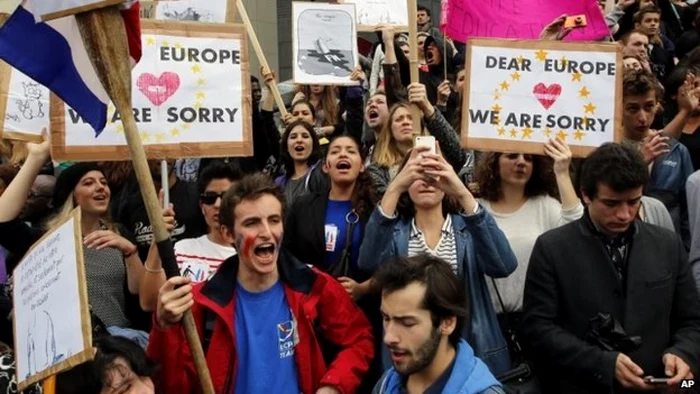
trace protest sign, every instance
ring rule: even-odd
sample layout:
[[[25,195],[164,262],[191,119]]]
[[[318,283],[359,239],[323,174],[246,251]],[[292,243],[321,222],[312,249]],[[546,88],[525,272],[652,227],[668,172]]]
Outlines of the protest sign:
[[[118,4],[124,3],[126,0],[53,0],[49,1],[41,0],[31,2],[31,10],[36,15],[40,15],[42,20],[46,21],[96,9]]]
[[[199,0],[164,0],[156,2],[154,17],[155,19],[189,21],[211,23],[219,23],[234,22],[235,7],[234,0],[209,0],[205,1]]]
[[[465,69],[467,73],[463,94],[462,127],[462,144],[464,148],[492,151],[513,151],[534,154],[543,154],[542,144],[551,138],[559,137],[567,142],[575,156],[582,157],[605,142],[621,141],[622,135],[621,119],[622,111],[622,62],[620,50],[615,44],[566,43],[555,41],[518,41],[483,39],[471,39],[468,43]]]
[[[585,15],[588,25],[584,28],[576,28],[563,40],[568,41],[593,41],[608,37],[610,33],[596,0],[580,0],[572,1],[550,0],[487,1],[460,0],[450,0],[443,4],[443,12],[448,14],[443,18],[442,29],[450,38],[460,42],[466,42],[469,37],[480,38],[537,39],[544,26],[563,14],[571,16],[578,15]]]
[[[374,32],[378,26],[384,24],[393,25],[398,32],[404,32],[408,31],[408,9],[406,0],[340,0],[339,3],[347,3],[355,4],[357,28],[359,32]]]
[[[293,2],[292,22],[293,58],[293,68],[294,82],[300,84],[335,85],[358,85],[358,82],[350,79],[350,75],[359,61],[357,47],[357,36],[355,18],[355,6],[351,4],[335,4],[300,2]]]
[[[13,317],[18,387],[20,392],[28,386],[89,360],[93,359],[91,319],[89,313],[82,244],[80,211],[77,207],[71,215],[45,235],[31,248],[13,272]]]
[[[49,89],[38,83],[19,71],[13,68],[4,62],[0,60],[0,137],[4,138],[35,142],[40,142],[42,129],[49,129]]]
[[[210,24],[186,22],[142,20],[143,57],[132,71],[132,100],[133,110],[146,153],[151,159],[198,157],[252,156],[252,108],[246,39],[243,26],[230,24]],[[108,111],[108,122],[104,131],[98,135],[74,111],[52,95],[51,108],[52,157],[56,160],[90,161],[95,160],[128,160],[130,156],[119,114],[111,104]]]

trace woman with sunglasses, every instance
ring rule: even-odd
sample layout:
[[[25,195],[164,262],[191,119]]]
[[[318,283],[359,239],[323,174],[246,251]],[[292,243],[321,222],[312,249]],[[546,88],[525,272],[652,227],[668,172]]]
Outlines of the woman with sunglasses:
[[[228,258],[236,254],[236,249],[232,246],[233,241],[227,238],[221,230],[219,222],[219,211],[222,197],[234,183],[242,178],[242,173],[231,166],[221,163],[216,163],[206,168],[199,177],[200,198],[199,205],[208,229],[207,234],[200,237],[180,240],[174,246],[176,258],[181,275],[192,278],[192,284],[208,280],[217,271],[219,266]],[[140,292],[140,303],[142,308],[148,312],[154,311],[157,305],[159,288],[167,281],[157,249],[153,243],[145,264],[146,273],[142,282]],[[172,207],[164,212],[166,223],[172,223],[174,219],[174,213]]]

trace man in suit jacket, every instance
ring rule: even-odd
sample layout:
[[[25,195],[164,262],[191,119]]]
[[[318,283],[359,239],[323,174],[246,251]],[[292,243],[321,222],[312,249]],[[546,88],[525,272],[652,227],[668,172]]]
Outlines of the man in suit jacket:
[[[670,378],[667,385],[677,387],[682,380],[698,376],[700,353],[700,301],[693,282],[685,250],[679,237],[673,232],[637,220],[642,191],[649,178],[648,171],[641,155],[633,148],[616,144],[605,144],[591,154],[583,165],[581,176],[582,195],[588,209],[582,219],[539,236],[532,253],[525,286],[521,341],[532,353],[546,393],[625,393],[656,388],[643,380],[647,376]],[[589,339],[591,320],[601,314],[607,314],[618,322],[629,337],[641,337],[641,345],[622,351],[614,346],[606,348]]]

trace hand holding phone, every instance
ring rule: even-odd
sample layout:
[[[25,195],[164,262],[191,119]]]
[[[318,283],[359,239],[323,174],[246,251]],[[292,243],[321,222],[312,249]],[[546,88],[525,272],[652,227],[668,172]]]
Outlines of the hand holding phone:
[[[587,25],[587,20],[586,15],[582,14],[578,15],[576,15],[568,17],[565,19],[564,26],[566,28],[579,28],[586,27]]]
[[[655,385],[666,385],[670,378],[665,377],[661,378],[659,378],[651,376],[647,376],[643,378],[643,379],[645,383]]]
[[[432,154],[436,154],[436,146],[435,137],[433,136],[416,136],[415,138],[414,145],[416,148],[421,147],[428,147],[429,149],[430,150],[426,153]]]

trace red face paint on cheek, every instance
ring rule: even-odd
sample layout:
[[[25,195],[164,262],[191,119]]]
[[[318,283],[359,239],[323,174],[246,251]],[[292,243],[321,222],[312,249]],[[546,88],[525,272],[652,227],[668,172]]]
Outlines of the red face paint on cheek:
[[[240,256],[248,260],[252,258],[253,248],[255,237],[251,235],[244,238],[242,235],[237,235],[236,240],[236,247],[239,252]]]

